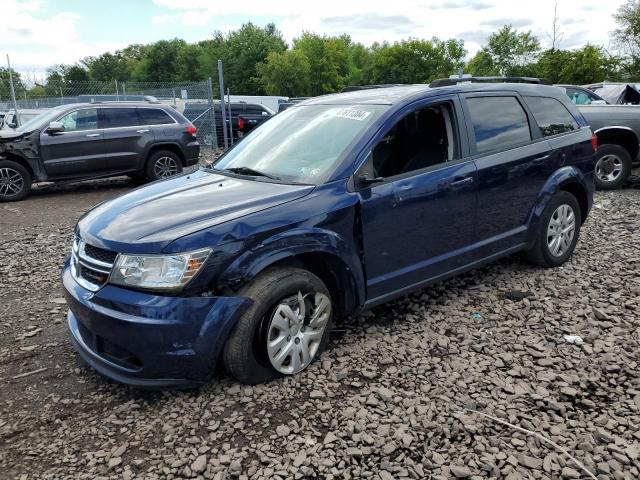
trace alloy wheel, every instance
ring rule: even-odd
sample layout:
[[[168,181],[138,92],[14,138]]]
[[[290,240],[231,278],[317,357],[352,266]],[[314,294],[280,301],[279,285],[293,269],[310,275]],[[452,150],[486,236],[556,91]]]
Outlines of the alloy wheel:
[[[554,257],[559,257],[565,254],[569,249],[572,243],[576,228],[576,218],[575,213],[572,207],[566,204],[562,204],[554,211],[550,219],[547,230],[547,244],[550,252]]]
[[[623,169],[623,163],[621,158],[613,154],[608,154],[603,156],[597,161],[595,169],[597,178],[604,182],[613,182],[619,177]]]
[[[328,296],[319,292],[312,292],[305,295],[298,291],[298,294],[282,300],[275,308],[271,317],[267,337],[267,352],[271,364],[278,372],[289,375],[297,373],[305,369],[313,360],[317,353],[324,335],[325,330],[331,317],[331,302]]]
[[[25,181],[21,173],[12,168],[0,168],[0,196],[11,197],[18,195],[24,188]]]
[[[154,165],[154,172],[156,177],[161,178],[172,176],[178,173],[178,166],[177,162],[173,157],[164,156],[157,159]]]

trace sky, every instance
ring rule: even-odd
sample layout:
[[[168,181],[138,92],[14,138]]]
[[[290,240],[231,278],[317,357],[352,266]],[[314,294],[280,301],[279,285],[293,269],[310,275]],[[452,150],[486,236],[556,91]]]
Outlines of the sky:
[[[62,63],[74,63],[85,57],[123,48],[132,43],[150,43],[161,39],[182,38],[191,43],[209,38],[214,30],[229,31],[250,21],[261,26],[273,21],[289,43],[304,30],[331,35],[347,33],[356,41],[369,45],[375,42],[391,42],[405,38],[455,38],[464,40],[470,56],[478,50],[490,34],[505,24],[510,24],[522,31],[530,30],[539,37],[544,48],[549,45],[548,34],[551,30],[555,0],[520,2],[505,0],[326,0],[320,1],[284,0],[0,0],[3,36],[0,42],[1,65],[9,53],[13,68],[28,78],[41,79],[50,65]],[[610,32],[616,28],[612,16],[624,0],[558,0],[558,16],[562,33],[561,48],[576,48],[588,43],[610,47]]]

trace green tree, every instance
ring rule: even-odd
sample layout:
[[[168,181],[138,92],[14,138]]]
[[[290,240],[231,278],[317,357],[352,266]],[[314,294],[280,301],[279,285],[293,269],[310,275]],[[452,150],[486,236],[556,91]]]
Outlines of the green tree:
[[[133,72],[133,79],[138,81],[159,82],[172,82],[182,80],[179,61],[180,53],[187,45],[185,41],[177,38],[172,40],[162,40],[150,45],[146,48],[142,57],[135,66]]]
[[[640,3],[636,0],[627,0],[618,10],[614,17],[618,27],[613,33],[613,38],[625,56],[625,68],[630,76],[635,79],[640,78]]]
[[[570,50],[553,49],[549,49],[542,52],[539,57],[535,76],[546,79],[553,83],[567,83],[563,74],[563,69],[573,60],[573,54]]]
[[[570,52],[570,61],[566,62],[564,66],[561,70],[560,79],[562,83],[575,84],[586,84],[599,82],[605,80],[619,80],[619,59],[608,56],[604,49],[600,47],[587,44],[581,49]]]
[[[0,67],[0,102],[11,101],[10,76],[8,67]],[[17,99],[23,98],[26,88],[20,74],[12,68],[11,70],[11,74],[13,81],[15,94]]]
[[[310,66],[309,61],[305,54],[300,50],[288,50],[282,53],[276,52],[269,53],[265,62],[258,64],[257,69],[262,87],[267,95],[279,95],[292,97],[308,95],[311,83],[310,78]]]
[[[132,72],[133,65],[137,60],[133,61],[129,59],[120,51],[113,53],[105,53],[96,57],[87,57],[81,61],[87,67],[91,80],[97,81],[111,81],[115,80],[122,81],[130,80]]]
[[[531,74],[540,49],[539,40],[530,32],[519,32],[510,25],[505,25],[497,32],[490,36],[487,43],[469,63],[469,67],[474,75],[483,75],[490,74],[510,76],[525,75]]]
[[[437,78],[447,77],[463,67],[466,53],[463,42],[458,40],[442,40],[434,37],[430,40],[411,39],[392,44],[374,45],[372,55],[370,70],[370,83],[425,83]]]

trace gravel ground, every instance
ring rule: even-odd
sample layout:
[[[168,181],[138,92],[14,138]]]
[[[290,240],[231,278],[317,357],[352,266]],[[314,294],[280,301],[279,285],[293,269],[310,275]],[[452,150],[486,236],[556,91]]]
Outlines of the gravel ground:
[[[640,475],[640,179],[636,176],[624,190],[599,193],[573,259],[560,270],[535,269],[512,257],[349,319],[344,330],[335,330],[329,350],[304,374],[249,388],[222,376],[209,386],[186,392],[142,392],[112,383],[83,365],[67,341],[64,300],[57,275],[70,247],[72,228],[80,213],[95,203],[125,193],[133,184],[122,179],[38,191],[23,203],[0,204],[0,449],[0,478],[93,478],[218,478],[364,478],[388,480],[395,478],[551,478],[639,479]]]

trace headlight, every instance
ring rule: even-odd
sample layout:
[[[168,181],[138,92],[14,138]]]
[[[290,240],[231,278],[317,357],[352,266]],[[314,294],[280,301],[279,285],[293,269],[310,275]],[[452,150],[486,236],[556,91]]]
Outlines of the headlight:
[[[120,254],[116,261],[109,280],[113,284],[138,288],[164,290],[178,290],[185,286],[198,272],[207,259],[211,251],[209,248],[182,254],[158,255],[130,255]]]

